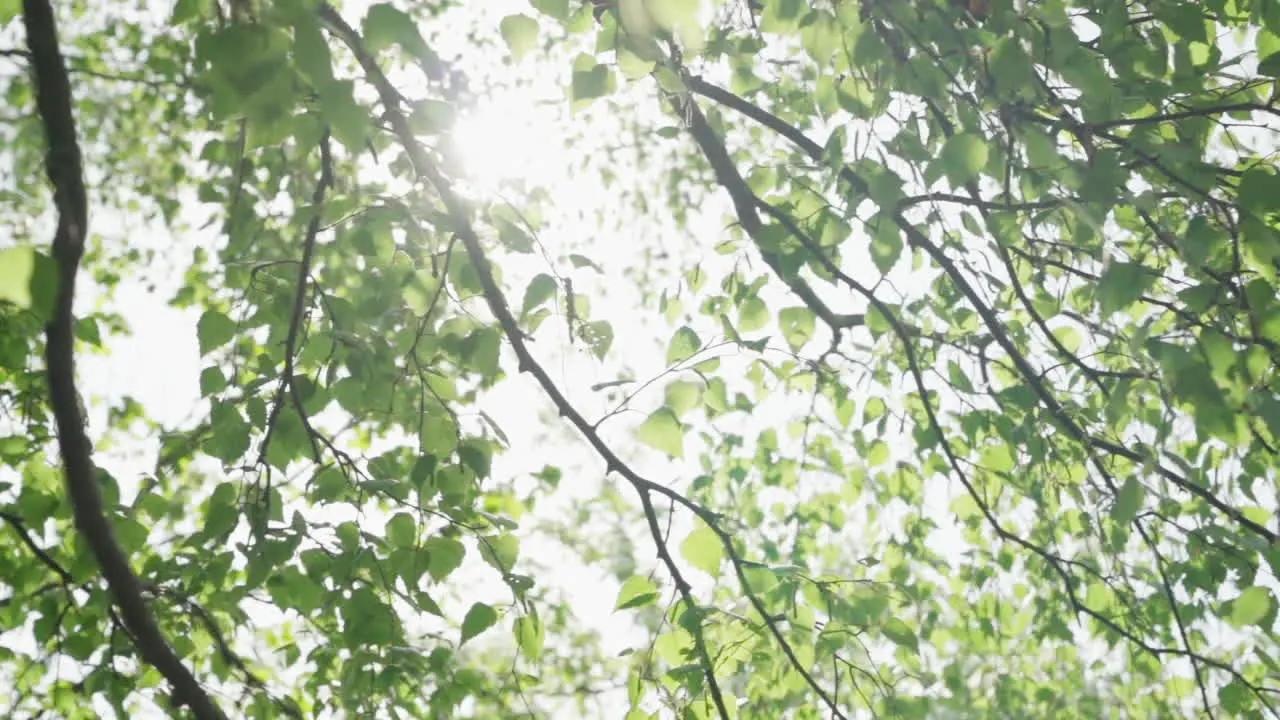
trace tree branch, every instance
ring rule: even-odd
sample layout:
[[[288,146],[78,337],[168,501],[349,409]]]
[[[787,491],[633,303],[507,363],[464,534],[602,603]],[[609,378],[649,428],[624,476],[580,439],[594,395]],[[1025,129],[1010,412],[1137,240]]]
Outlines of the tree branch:
[[[467,209],[417,141],[398,102],[399,94],[365,48],[360,37],[331,5],[321,2],[318,11],[320,18],[351,50],[384,105],[384,112],[394,134],[408,156],[416,173],[436,190],[445,206],[450,228],[461,241],[477,273],[487,302],[518,358],[520,372],[530,372],[560,411],[588,440],[606,462],[607,471],[616,471],[629,481],[639,496],[658,554],[689,611],[697,611],[698,605],[692,595],[692,588],[668,550],[651,497],[654,492],[676,499],[687,508],[691,505],[701,508],[703,518],[715,516],[676,492],[641,477],[624,464],[604,442],[589,422],[573,407],[530,353],[524,341],[524,335],[506,304],[505,298],[494,277],[491,266],[472,226]],[[700,618],[692,635],[708,690],[719,716],[725,720],[731,717],[715,674],[713,662],[701,631],[702,623]]]
[[[0,519],[6,520],[18,535],[20,539],[44,565],[54,572],[60,579],[63,586],[75,585],[74,576],[44,549],[36,543],[23,519],[17,514],[4,511],[0,511]]]
[[[970,301],[998,344],[1005,351],[1053,419],[1072,437],[1088,447],[1098,448],[1141,465],[1150,460],[1139,452],[1114,442],[1094,437],[1070,417],[1063,406],[1039,378],[1038,374],[1010,338],[998,318],[948,256],[897,209],[890,216],[906,236],[909,244],[924,251],[950,276],[964,296]],[[822,161],[823,149],[800,130],[765,110],[699,78],[690,76],[686,80],[691,91],[709,98],[761,123],[794,143],[814,160]],[[1242,527],[1273,544],[1280,540],[1280,535],[1245,516],[1241,510],[1228,504],[1211,491],[1155,462],[1153,470],[1180,488],[1204,501],[1233,520]],[[869,195],[868,183],[846,164],[838,174],[858,192]]]
[[[266,466],[267,454],[278,418],[284,404],[284,396],[287,390],[297,400],[294,378],[294,365],[298,339],[306,306],[306,299],[317,236],[320,229],[324,200],[327,192],[334,182],[333,164],[330,145],[330,129],[325,127],[319,142],[321,169],[320,177],[313,191],[311,204],[313,213],[304,235],[289,326],[284,343],[284,362],[259,451],[258,464]],[[301,403],[297,403],[296,409],[310,432],[310,424],[304,413]]]
[[[225,720],[225,715],[167,642],[144,597],[140,583],[116,537],[102,497],[76,389],[74,362],[75,321],[73,310],[75,283],[87,230],[88,210],[69,79],[58,41],[56,19],[49,0],[23,0],[23,20],[35,83],[37,109],[47,138],[46,170],[52,186],[59,219],[51,250],[59,272],[55,311],[46,328],[46,376],[64,469],[67,490],[73,506],[75,525],[91,548],[143,659],[157,669],[170,682],[174,707],[188,706],[198,720]]]

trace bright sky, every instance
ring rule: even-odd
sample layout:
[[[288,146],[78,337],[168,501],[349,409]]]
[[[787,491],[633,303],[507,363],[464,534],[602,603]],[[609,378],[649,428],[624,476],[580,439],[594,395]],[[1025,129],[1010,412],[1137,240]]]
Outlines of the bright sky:
[[[461,57],[474,82],[487,76],[506,80],[498,92],[484,101],[455,129],[454,138],[477,193],[502,195],[510,182],[543,186],[556,201],[538,238],[555,256],[572,250],[585,253],[605,267],[605,278],[564,265],[555,268],[572,276],[575,286],[592,295],[593,316],[611,321],[616,329],[613,355],[601,364],[582,348],[569,349],[563,322],[548,320],[532,349],[587,417],[599,416],[612,406],[588,386],[627,375],[643,380],[662,372],[667,327],[637,325],[635,314],[643,299],[626,278],[646,243],[660,242],[696,253],[711,264],[729,206],[722,198],[699,209],[684,232],[669,226],[632,226],[600,233],[593,220],[594,211],[631,212],[601,187],[596,179],[567,162],[566,145],[583,152],[582,136],[606,137],[610,129],[608,111],[601,104],[586,113],[570,114],[564,95],[570,50],[548,61],[556,73],[527,64],[518,69],[495,66],[491,49],[474,47],[464,33],[450,32],[437,37],[435,47],[443,58]],[[98,432],[105,426],[106,408],[131,395],[156,419],[170,427],[188,424],[201,414],[197,380],[201,367],[194,330],[198,312],[177,310],[164,303],[182,281],[182,265],[194,245],[215,242],[209,232],[171,235],[154,227],[138,227],[130,218],[98,211],[92,226],[108,242],[148,246],[160,252],[161,261],[147,272],[122,283],[111,306],[130,320],[134,335],[112,340],[110,356],[80,356],[81,392],[100,401],[91,407],[91,429]],[[575,498],[592,497],[600,488],[600,463],[577,439],[562,428],[530,377],[512,378],[486,397],[482,406],[500,423],[514,446],[494,464],[497,477],[517,478],[551,463],[567,468],[561,495],[538,506],[537,519],[561,518]],[[587,626],[605,631],[605,654],[644,642],[646,637],[611,613],[618,583],[601,571],[563,562],[553,547],[529,543],[522,548],[522,559],[544,557],[538,581],[565,589],[575,611]],[[636,413],[607,423],[605,433],[652,479],[683,487],[699,473],[694,461],[671,462],[636,448],[627,428],[644,415]],[[99,453],[98,458],[126,487],[151,470],[158,446],[154,438],[141,437]],[[927,512],[944,530],[934,540],[935,549],[952,556],[964,550],[947,505],[956,490],[932,495]],[[497,22],[507,14],[530,11],[524,0],[492,0],[467,6],[466,15],[496,35]],[[501,603],[507,592],[484,570],[467,574],[467,604],[480,592]],[[510,287],[520,292],[523,277],[545,270],[532,260],[525,269],[504,267]],[[91,283],[82,279],[81,309],[88,310],[99,301]],[[646,411],[661,401],[661,383],[634,405]],[[192,198],[187,219],[193,228],[203,224],[203,212]],[[657,106],[648,86],[625,91],[641,98],[645,107]],[[641,535],[638,544],[641,561],[652,561],[651,540]],[[741,434],[752,438],[761,424],[742,419]],[[354,21],[361,13],[350,4],[345,14]],[[684,534],[679,523],[671,536],[677,544]],[[676,289],[671,278],[658,278],[665,288]],[[695,569],[690,578],[706,584]],[[441,602],[457,612],[459,605]]]
[[[722,197],[695,211],[687,228],[622,224],[623,229],[600,233],[593,217],[601,210],[623,217],[633,211],[568,161],[584,148],[582,135],[608,141],[609,111],[601,103],[586,112],[570,113],[564,94],[570,50],[547,62],[561,72],[549,72],[526,63],[521,69],[494,68],[490,49],[475,50],[463,33],[446,33],[432,45],[443,58],[458,57],[474,80],[496,74],[501,86],[461,121],[452,135],[477,193],[503,195],[511,183],[541,186],[556,201],[538,238],[554,256],[575,250],[594,258],[605,268],[605,278],[561,264],[555,269],[572,277],[576,288],[592,296],[593,316],[611,321],[617,330],[612,356],[601,364],[583,349],[569,350],[563,322],[548,319],[533,348],[560,386],[588,417],[598,417],[614,406],[588,387],[626,375],[642,381],[663,372],[666,339],[673,328],[638,325],[635,310],[643,300],[623,274],[641,261],[640,248],[656,242],[684,249],[675,261],[685,264],[693,251],[714,280],[734,260],[713,254],[731,207]],[[120,226],[116,241],[153,246],[164,259],[152,272],[120,285],[113,307],[131,320],[134,336],[112,340],[111,355],[81,359],[82,388],[103,401],[92,409],[93,428],[104,428],[106,408],[131,395],[167,426],[190,424],[202,407],[196,382],[202,366],[193,333],[198,312],[171,308],[163,302],[181,284],[181,267],[193,245],[215,241],[208,233],[181,233],[175,238],[164,232],[129,230],[106,212],[97,213],[93,226],[107,238]],[[531,378],[524,376],[506,382],[485,397],[483,408],[500,423],[514,446],[494,461],[496,476],[517,478],[552,463],[568,470],[561,492],[541,502],[535,517],[562,523],[575,500],[592,496],[600,490],[600,463],[576,437],[563,428]],[[538,582],[563,589],[583,625],[602,631],[606,656],[646,642],[646,635],[612,611],[619,583],[600,569],[562,562],[563,553],[525,541],[521,558],[553,555],[555,562],[539,562]],[[673,462],[638,447],[629,430],[644,414],[638,411],[609,421],[603,431],[643,475],[682,488],[701,472],[692,458]],[[158,445],[154,438],[139,437],[97,457],[127,488],[152,468]],[[465,604],[440,602],[448,610],[459,612],[479,594],[502,603],[507,592],[484,567],[463,577],[467,587]],[[937,550],[951,554],[963,545],[947,508],[951,493],[933,494],[928,512],[945,530],[935,540]],[[521,0],[504,0],[465,9],[491,30],[506,13],[528,11]],[[546,269],[531,260],[527,268],[504,266],[504,273],[517,298],[523,279]],[[623,90],[645,107],[657,107],[651,88],[647,84]],[[632,404],[645,413],[661,402],[661,382]],[[637,534],[640,562],[653,564],[652,542],[646,534]],[[742,417],[738,428],[728,428],[750,438],[767,424]],[[684,516],[673,525],[672,542],[677,545],[691,526]],[[201,227],[206,212],[190,201],[189,226]],[[890,524],[909,509],[903,506],[883,510],[880,521]],[[812,477],[804,494],[830,489],[826,479]],[[80,302],[86,310],[96,299],[87,282]],[[775,411],[792,415],[803,408],[773,402]],[[689,568],[689,579],[705,589],[708,578]],[[347,513],[320,512],[319,520],[348,519]],[[378,513],[364,517],[371,529],[382,529]],[[678,288],[670,278],[656,279],[672,292]],[[765,405],[756,418],[779,417]],[[358,18],[361,13],[352,7],[347,17]],[[264,608],[260,622],[272,622]],[[726,358],[726,373],[735,360]]]
[[[502,193],[507,182],[521,182],[545,188],[557,201],[539,238],[556,256],[572,249],[591,256],[617,276],[639,257],[633,253],[653,230],[637,229],[631,238],[622,233],[598,236],[591,213],[612,203],[620,213],[628,210],[567,162],[566,143],[608,120],[599,111],[570,115],[564,95],[564,75],[490,67],[492,50],[476,50],[462,33],[444,33],[433,46],[444,59],[459,56],[464,67],[476,67],[472,82],[490,73],[509,74],[500,92],[484,100],[460,123],[453,136],[477,193]],[[173,309],[165,303],[181,283],[183,265],[194,245],[217,242],[211,231],[170,234],[157,228],[138,228],[136,221],[98,210],[92,226],[108,242],[154,247],[161,258],[149,272],[124,280],[110,306],[130,320],[134,335],[110,341],[110,355],[80,357],[81,391],[98,400],[91,408],[91,430],[102,431],[107,409],[127,396],[137,399],[155,419],[170,427],[188,425],[202,413],[197,381],[201,367],[194,330],[199,311]],[[560,426],[540,391],[526,375],[504,383],[484,399],[483,408],[500,423],[514,447],[494,460],[496,477],[516,478],[552,463],[567,469],[561,493],[540,503],[537,516],[563,522],[574,499],[592,496],[599,490],[599,462]],[[538,561],[538,583],[563,589],[584,626],[602,631],[606,655],[644,643],[646,635],[612,613],[619,583],[602,571],[563,561],[564,553],[526,541],[521,556]],[[591,416],[611,407],[587,391],[589,385],[618,378],[617,361],[613,371],[582,349],[567,351],[563,320],[550,319],[534,350],[562,387]],[[613,350],[641,380],[662,371],[663,341],[653,344],[632,318],[640,297],[615,281],[607,298],[593,296],[593,313],[619,327]],[[155,438],[141,436],[98,453],[96,460],[120,479],[127,498],[135,482],[151,470],[159,447]],[[486,597],[498,604],[508,601],[509,593],[485,566],[450,578],[465,585],[465,603],[438,601],[458,617],[470,602]],[[505,0],[467,8],[492,30],[506,13],[528,10],[523,2]],[[696,475],[692,463],[673,464],[650,455],[649,469],[671,476],[673,467],[688,466],[679,479],[685,483]],[[610,284],[564,266],[556,269],[572,276],[581,293]],[[101,300],[90,282],[82,277],[80,307],[87,311]],[[185,204],[188,227],[202,226],[207,213],[193,200]],[[605,426],[614,437],[632,446],[624,417]],[[521,273],[504,266],[511,287],[521,291]],[[312,519],[331,522],[347,514],[322,511]],[[647,535],[639,553],[642,563],[653,556]],[[372,530],[382,530],[378,512],[364,518]],[[269,626],[272,613],[262,610],[259,622]],[[718,224],[722,207],[706,214]],[[346,16],[358,20],[360,12],[350,7]],[[641,398],[639,407],[646,408],[655,398]],[[684,537],[677,523],[673,541]],[[531,266],[528,277],[544,268]],[[210,463],[204,470],[220,475]]]

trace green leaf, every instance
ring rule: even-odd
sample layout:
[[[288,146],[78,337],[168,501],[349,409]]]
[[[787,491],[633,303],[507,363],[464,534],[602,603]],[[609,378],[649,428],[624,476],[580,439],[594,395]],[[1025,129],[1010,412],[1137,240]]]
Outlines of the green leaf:
[[[1259,60],[1257,68],[1258,75],[1280,78],[1280,52],[1274,52]]]
[[[410,548],[415,547],[417,539],[417,524],[414,518],[407,513],[402,512],[394,515],[386,524],[385,533],[388,541],[394,548]]]
[[[1011,448],[1006,444],[989,445],[982,451],[982,466],[990,471],[1006,473],[1013,471],[1016,466],[1016,462]]]
[[[509,573],[514,569],[519,555],[520,544],[517,537],[509,534],[480,538],[479,547],[482,558],[492,567],[503,573]]]
[[[667,365],[675,365],[693,356],[701,349],[702,343],[696,332],[687,326],[682,326],[673,335],[669,343],[666,357]]]
[[[636,80],[648,76],[657,65],[658,58],[652,56],[656,54],[660,56],[660,52],[651,38],[642,39],[629,35],[624,37],[623,41],[617,51],[617,65],[623,76],[630,80]]]
[[[866,460],[869,466],[874,467],[881,465],[888,461],[890,457],[890,450],[888,446],[884,441],[878,439],[873,441],[866,455]]]
[[[318,105],[325,122],[330,125],[335,137],[352,153],[364,152],[369,130],[369,111],[356,101],[354,95],[354,83],[348,80],[317,83],[315,87],[318,98]]]
[[[200,391],[201,397],[207,397],[221,392],[227,388],[227,382],[221,371],[218,367],[209,367],[202,370],[199,381]]]
[[[514,634],[520,651],[526,656],[535,661],[540,658],[545,640],[545,628],[535,613],[517,618],[514,623]]]
[[[948,361],[948,380],[955,389],[965,393],[974,393],[974,388],[971,381],[960,366],[954,361]]]
[[[649,578],[645,576],[637,575],[628,579],[620,588],[615,606],[615,610],[639,608],[653,603],[660,595],[657,585]]]
[[[1189,2],[1177,2],[1161,6],[1156,12],[1157,17],[1164,21],[1172,31],[1188,42],[1206,43],[1210,41],[1206,25],[1209,21],[1199,3]]]
[[[224,314],[213,310],[207,310],[200,318],[197,324],[197,334],[199,350],[202,356],[230,341],[234,337],[236,330],[236,323]]]
[[[495,221],[499,231],[499,239],[506,248],[522,254],[532,254],[536,249],[532,238],[517,224],[503,219]]]
[[[882,630],[887,637],[895,643],[914,652],[918,652],[919,648],[919,641],[915,632],[902,620],[898,618],[892,618],[882,626]]]
[[[1105,268],[1095,290],[1101,310],[1105,315],[1123,310],[1141,297],[1153,278],[1139,264],[1126,262],[1111,262]]]
[[[883,274],[887,274],[897,263],[901,256],[904,245],[899,229],[889,218],[878,218],[872,224],[873,230],[869,249],[875,267]]]
[[[293,35],[294,39],[293,54],[296,66],[302,75],[315,84],[333,82],[331,53],[323,31],[315,16],[309,13],[303,13],[295,21]]]
[[[783,309],[779,312],[778,321],[783,335],[791,349],[797,352],[804,347],[813,336],[816,329],[816,316],[808,307],[792,307]]]
[[[584,340],[595,357],[601,360],[605,357],[613,343],[614,335],[612,326],[608,321],[593,321],[580,326],[579,331],[580,337]]]
[[[1241,594],[1230,603],[1230,611],[1227,619],[1235,628],[1240,628],[1261,623],[1271,610],[1273,601],[1269,590],[1264,587],[1254,586],[1245,589]]]
[[[538,33],[538,23],[534,18],[521,14],[506,16],[500,23],[500,31],[514,59],[518,61],[537,47]]]
[[[310,497],[317,502],[328,502],[338,499],[348,486],[348,481],[342,471],[334,467],[329,467],[318,472],[312,482]]]
[[[401,290],[402,297],[409,308],[414,314],[420,317],[425,316],[431,311],[434,302],[438,302],[441,280],[428,271],[420,271],[414,275],[408,283]]]
[[[499,618],[496,610],[487,604],[476,602],[471,607],[466,614],[462,623],[460,644],[464,644],[469,640],[476,637],[495,624]]]
[[[445,132],[452,128],[456,120],[456,110],[454,104],[438,100],[428,99],[413,103],[409,119],[409,125],[415,135],[437,135]]]
[[[599,265],[589,258],[580,254],[572,253],[567,256],[570,262],[576,269],[589,268],[598,273],[604,272]]]
[[[115,521],[115,531],[123,549],[130,553],[137,553],[146,547],[148,538],[150,533],[147,527],[135,520],[125,517],[117,517]]]
[[[53,317],[58,282],[57,267],[52,259],[30,247],[13,247],[0,250],[0,302],[10,302],[22,309],[31,311],[41,322],[47,322]]]
[[[571,77],[570,98],[576,107],[612,93],[616,85],[616,80],[610,67],[597,63],[593,56],[584,53],[578,56],[574,64],[574,69]]]
[[[769,323],[769,314],[767,305],[758,297],[753,296],[744,301],[739,310],[739,318],[738,329],[742,332],[752,332],[763,328]]]
[[[533,8],[555,19],[563,22],[568,20],[570,15],[570,0],[531,0],[531,4]]]
[[[663,407],[652,413],[636,430],[637,438],[646,444],[673,457],[682,457],[684,430],[675,413],[670,409]]]
[[[961,133],[948,138],[941,149],[938,160],[941,169],[953,185],[960,186],[976,178],[988,161],[988,146],[984,139],[972,133]]]
[[[669,30],[675,29],[696,21],[696,15],[700,4],[698,0],[645,0],[645,6],[653,20],[662,28]]]
[[[806,10],[806,3],[801,0],[771,0],[764,3],[759,22],[759,26],[762,32],[783,34],[792,32],[797,29],[799,22]]]
[[[216,404],[210,415],[211,422],[209,435],[202,445],[204,452],[226,463],[231,463],[240,459],[249,448],[251,427],[236,408],[225,404]]]
[[[453,539],[444,537],[432,537],[423,544],[422,551],[427,555],[427,571],[435,581],[441,582],[460,566],[465,555],[465,547],[459,542]]]
[[[682,556],[694,566],[714,577],[718,576],[725,553],[723,545],[718,535],[711,528],[703,526],[691,532],[681,544],[680,548]]]
[[[702,384],[688,381],[673,381],[664,388],[665,406],[671,410],[677,418],[692,410],[701,404],[702,390]]]
[[[416,24],[412,17],[392,4],[383,2],[370,6],[362,25],[362,32],[365,47],[371,51],[377,52],[400,42],[405,36],[406,28],[416,33]]]
[[[232,531],[237,524],[240,517],[236,486],[230,482],[219,483],[209,498],[204,518],[203,534],[211,538],[222,538]]]
[[[1117,494],[1115,502],[1111,510],[1111,518],[1120,525],[1126,525],[1133,521],[1142,507],[1145,499],[1146,492],[1144,487],[1135,476],[1130,476],[1125,482]]]
[[[403,633],[398,619],[393,610],[370,589],[366,587],[359,587],[352,591],[352,597],[343,610],[344,620],[343,637],[351,647],[388,645],[403,640]]]

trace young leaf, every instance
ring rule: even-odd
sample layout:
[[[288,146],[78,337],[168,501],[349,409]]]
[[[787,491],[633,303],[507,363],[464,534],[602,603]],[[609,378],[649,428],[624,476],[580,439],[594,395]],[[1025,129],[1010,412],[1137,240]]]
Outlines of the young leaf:
[[[684,429],[674,413],[669,408],[663,407],[652,413],[636,430],[636,435],[642,442],[673,457],[682,457]]]
[[[714,577],[719,575],[721,564],[724,557],[724,547],[718,535],[711,528],[703,526],[691,532],[681,544],[680,548],[682,556],[693,565]]]
[[[770,319],[767,305],[758,297],[753,296],[744,301],[739,310],[739,319],[738,330],[742,332],[753,332],[765,327]]]
[[[939,154],[938,163],[952,184],[958,186],[976,178],[986,164],[989,152],[987,143],[980,137],[971,133],[960,133],[949,138],[944,144]]]
[[[627,580],[620,589],[614,610],[637,608],[653,603],[659,596],[658,587],[651,579],[645,576],[637,575]]]
[[[199,319],[197,325],[197,334],[199,350],[202,356],[230,341],[234,336],[236,328],[236,323],[224,314],[214,310],[206,310]]]
[[[513,57],[517,62],[537,47],[538,25],[535,19],[522,14],[506,16],[500,23],[500,31]]]
[[[1238,597],[1231,601],[1228,620],[1235,628],[1242,628],[1250,625],[1259,624],[1267,615],[1271,609],[1273,601],[1269,590],[1264,587],[1254,586],[1246,589]]]
[[[898,618],[891,618],[881,629],[887,637],[900,646],[908,648],[914,652],[918,652],[919,646],[919,641],[915,632],[902,620]]]
[[[668,365],[674,365],[693,356],[701,347],[701,341],[697,334],[687,326],[683,326],[674,333],[669,344],[666,358]]]
[[[574,101],[575,108],[591,101],[610,94],[615,88],[616,80],[610,68],[595,61],[594,57],[583,53],[575,62],[571,80],[570,99]]]
[[[545,628],[535,613],[517,618],[514,623],[514,634],[520,651],[529,658],[536,661],[541,656],[545,637]]]
[[[793,307],[782,309],[779,313],[778,321],[784,337],[793,351],[799,351],[812,337],[816,328],[816,318],[813,312],[807,307]]]
[[[460,566],[465,554],[465,547],[457,541],[450,538],[440,537],[434,537],[427,540],[423,545],[422,551],[427,554],[427,569],[432,578],[438,582],[445,578]]]
[[[477,636],[495,624],[498,618],[496,610],[487,604],[476,602],[471,607],[465,616],[462,623],[460,644],[464,644],[469,640]]]
[[[507,534],[496,536],[490,536],[480,539],[479,546],[482,558],[491,566],[500,572],[507,573],[514,569],[519,553],[519,541],[516,536]]]
[[[411,548],[416,544],[417,536],[417,524],[413,517],[407,513],[401,512],[393,516],[386,524],[385,532],[387,540],[394,548]]]
[[[1134,519],[1142,507],[1146,492],[1136,476],[1130,476],[1125,482],[1117,494],[1116,500],[1111,510],[1111,518],[1119,524],[1126,525]]]
[[[665,407],[669,408],[678,417],[695,408],[701,403],[702,385],[698,383],[684,380],[669,383],[664,390],[665,402]]]

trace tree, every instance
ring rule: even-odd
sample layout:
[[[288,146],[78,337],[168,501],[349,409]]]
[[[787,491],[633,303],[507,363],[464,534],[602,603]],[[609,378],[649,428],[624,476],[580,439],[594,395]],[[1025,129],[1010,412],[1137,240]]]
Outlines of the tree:
[[[593,3],[539,0],[498,20],[466,5],[201,2],[123,7],[0,0],[3,79],[5,249],[0,252],[0,388],[7,412],[0,451],[2,685],[11,715],[251,717],[1125,717],[1277,715],[1277,445],[1280,441],[1280,184],[1274,159],[1280,48],[1280,4],[1264,0],[967,2],[622,0],[598,14]],[[554,237],[588,200],[538,187],[477,193],[450,138],[506,72],[516,85],[558,77],[581,130],[562,161],[607,190],[590,241]],[[190,312],[201,364],[171,367],[200,386],[196,421],[158,421],[160,409],[124,396],[102,409],[74,363],[117,346],[146,308],[110,300],[166,254],[127,226],[194,248],[170,304]],[[142,447],[148,467],[111,460],[124,447]],[[440,48],[470,45],[461,65]]]

